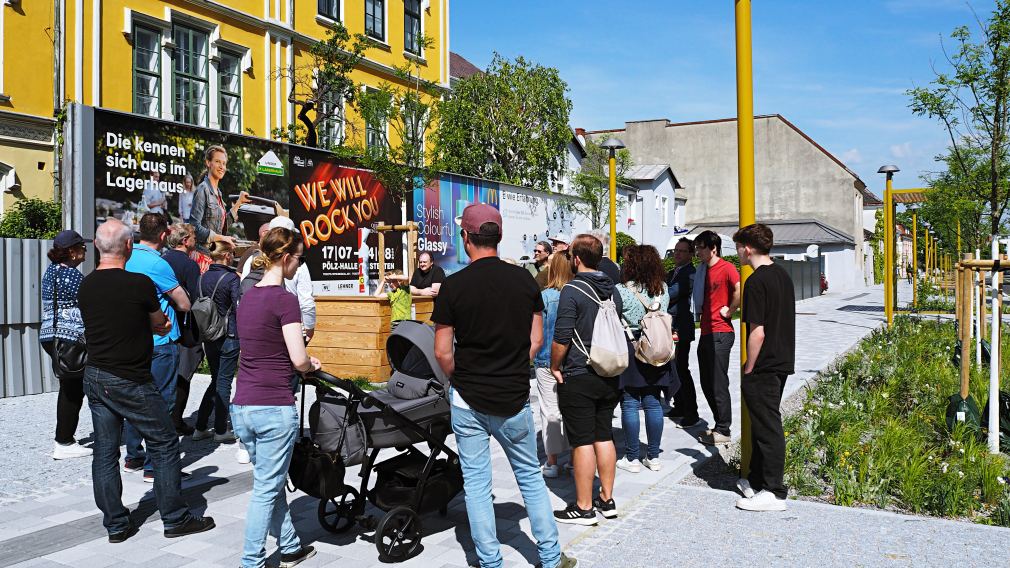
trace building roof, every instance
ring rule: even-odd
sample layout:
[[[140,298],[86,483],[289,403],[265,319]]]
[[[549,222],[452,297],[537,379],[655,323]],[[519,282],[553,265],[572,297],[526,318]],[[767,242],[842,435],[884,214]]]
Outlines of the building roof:
[[[462,56],[454,52],[450,52],[450,77],[453,78],[462,79],[478,73],[484,72]]]
[[[631,167],[624,175],[624,178],[637,181],[653,181],[662,176],[665,172],[669,172],[673,185],[675,189],[683,189],[669,164],[642,164]]]
[[[883,206],[882,200],[867,189],[866,185],[855,172],[850,169],[840,160],[820,145],[809,136],[780,114],[756,115],[754,120],[777,118],[797,133],[833,161],[854,178],[854,185],[863,197],[865,207]],[[653,122],[665,120],[667,128],[712,124],[730,122],[735,122],[737,118],[729,118],[687,122],[673,123],[666,119],[658,119],[639,121],[628,121],[627,125],[638,122]],[[626,131],[626,128],[589,131],[586,134],[602,134]]]
[[[819,221],[811,219],[802,219],[800,220],[774,221],[759,221],[773,229],[775,246],[818,244],[816,245],[833,244],[855,245],[853,237],[841,231]],[[696,235],[705,230],[711,230],[717,233],[730,234],[738,227],[738,223],[730,222],[723,222],[719,223],[701,223],[691,229],[688,235]]]

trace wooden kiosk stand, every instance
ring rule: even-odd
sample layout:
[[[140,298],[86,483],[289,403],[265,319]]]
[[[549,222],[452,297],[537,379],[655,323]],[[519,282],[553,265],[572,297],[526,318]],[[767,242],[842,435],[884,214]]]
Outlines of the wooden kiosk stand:
[[[315,334],[308,348],[309,353],[319,359],[326,371],[338,377],[349,378],[363,377],[372,382],[385,382],[391,373],[385,347],[390,331],[391,307],[388,299],[374,296],[316,296],[317,316]],[[403,225],[388,225],[381,223],[374,228],[377,233],[379,251],[385,251],[385,233],[391,231],[407,232],[407,277],[413,274],[417,240],[417,223],[409,222]],[[414,318],[419,321],[429,321],[433,307],[433,297],[414,295],[412,299]],[[379,262],[379,286],[383,285],[385,273],[384,262]]]

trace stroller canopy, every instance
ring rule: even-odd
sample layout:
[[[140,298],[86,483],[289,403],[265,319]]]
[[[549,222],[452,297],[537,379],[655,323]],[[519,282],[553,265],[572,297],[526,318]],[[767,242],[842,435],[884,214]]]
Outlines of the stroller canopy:
[[[448,378],[442,370],[435,357],[434,348],[434,339],[435,335],[433,327],[416,321],[405,320],[400,322],[387,339],[386,349],[389,362],[394,371],[398,371],[410,376],[422,378],[434,378],[444,385],[448,385]]]

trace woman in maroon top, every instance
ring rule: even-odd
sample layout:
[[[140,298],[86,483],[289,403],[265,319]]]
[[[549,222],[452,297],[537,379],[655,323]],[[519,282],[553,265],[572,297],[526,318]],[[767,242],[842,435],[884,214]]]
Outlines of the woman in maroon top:
[[[242,566],[260,568],[265,564],[265,544],[268,533],[278,538],[282,566],[293,566],[315,554],[311,546],[302,546],[293,526],[286,499],[285,481],[300,423],[289,381],[293,373],[318,370],[321,362],[307,354],[301,328],[301,314],[297,298],[285,289],[284,279],[293,277],[299,265],[304,262],[302,242],[295,233],[283,228],[274,228],[260,240],[261,254],[254,261],[254,267],[266,270],[262,280],[244,294],[237,312],[238,335],[241,339],[241,351],[235,396],[231,407],[232,427],[248,452],[253,465],[254,483],[248,510]]]

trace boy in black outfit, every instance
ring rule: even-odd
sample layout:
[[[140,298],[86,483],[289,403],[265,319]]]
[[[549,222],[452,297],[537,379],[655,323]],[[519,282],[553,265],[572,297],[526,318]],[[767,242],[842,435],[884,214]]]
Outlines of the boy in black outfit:
[[[785,511],[787,492],[783,479],[786,447],[780,410],[780,405],[786,378],[794,372],[795,334],[795,302],[792,282],[787,272],[773,262],[769,255],[773,242],[773,232],[764,224],[752,224],[738,230],[733,238],[741,262],[755,269],[744,285],[742,319],[747,328],[746,360],[741,381],[742,396],[750,412],[753,448],[748,480],[756,495],[739,499],[736,504],[737,508],[750,511]]]

